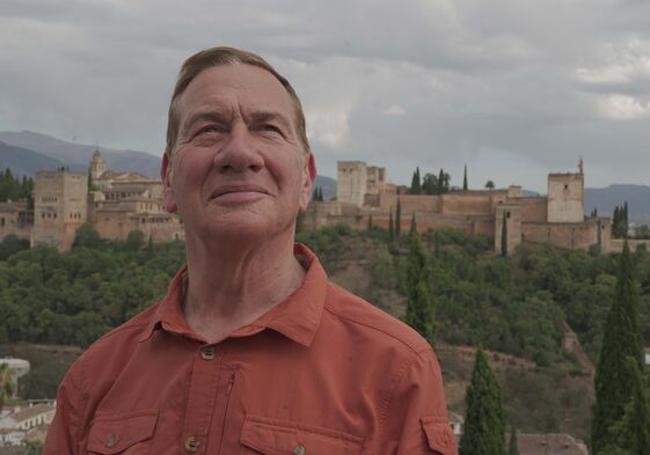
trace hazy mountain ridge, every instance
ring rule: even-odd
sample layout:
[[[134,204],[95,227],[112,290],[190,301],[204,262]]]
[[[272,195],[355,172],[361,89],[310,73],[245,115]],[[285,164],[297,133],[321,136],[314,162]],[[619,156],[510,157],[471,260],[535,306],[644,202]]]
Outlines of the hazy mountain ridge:
[[[629,184],[613,184],[604,188],[585,188],[585,209],[588,214],[594,209],[597,209],[600,216],[612,216],[615,206],[621,205],[627,200],[631,222],[637,222],[646,223],[650,222],[650,186]]]
[[[55,169],[63,165],[62,162],[32,150],[4,143],[0,141],[0,172],[4,172],[6,168],[10,168],[14,176],[33,176],[36,171],[47,169]]]
[[[99,149],[107,163],[109,169],[121,171],[129,170],[138,172],[152,178],[159,178],[160,166],[160,157],[143,152],[128,150],[118,150],[64,141],[47,135],[30,131],[10,132],[0,132],[0,141],[15,146],[34,151],[63,163],[72,170],[81,171],[87,171],[89,163],[95,150]]]

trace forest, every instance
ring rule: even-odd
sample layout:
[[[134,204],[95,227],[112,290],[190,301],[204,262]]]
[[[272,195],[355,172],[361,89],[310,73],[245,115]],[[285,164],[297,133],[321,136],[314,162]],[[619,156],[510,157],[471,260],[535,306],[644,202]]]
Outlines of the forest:
[[[490,239],[452,230],[443,230],[423,234],[422,242],[428,257],[435,339],[431,342],[477,346],[531,360],[542,367],[562,358],[562,322],[566,321],[592,359],[596,361],[602,339],[603,324],[614,295],[617,269],[616,257],[590,252],[561,250],[541,245],[522,245],[513,257],[503,257],[492,253]],[[0,242],[0,344],[22,342],[87,346],[100,336],[161,298],[173,274],[184,263],[184,245],[180,242],[160,244],[146,243],[141,232],[134,232],[123,242],[102,240],[88,224],[79,229],[72,251],[65,253],[43,246],[30,249],[27,241],[10,236]],[[386,230],[373,227],[363,232],[353,232],[343,225],[318,231],[298,233],[298,239],[317,253],[328,272],[334,273],[350,260],[356,244],[361,250],[370,275],[370,285],[359,292],[372,303],[394,313],[384,300],[389,293],[405,296],[408,270],[406,240],[389,242]],[[642,331],[646,344],[650,339],[650,255],[644,248],[633,253],[634,267],[640,294]]]

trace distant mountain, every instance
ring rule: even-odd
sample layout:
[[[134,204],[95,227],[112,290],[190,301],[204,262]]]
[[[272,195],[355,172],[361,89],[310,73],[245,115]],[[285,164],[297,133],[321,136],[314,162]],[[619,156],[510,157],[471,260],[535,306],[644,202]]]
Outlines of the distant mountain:
[[[5,168],[10,168],[14,176],[33,176],[36,171],[48,169],[55,169],[62,166],[62,162],[29,149],[13,146],[0,141],[0,172],[3,172]]]
[[[336,196],[337,184],[336,180],[330,177],[318,175],[314,184],[314,189],[317,185],[322,189],[323,195],[323,199],[327,201],[331,199]]]
[[[626,200],[628,204],[630,220],[634,222],[646,223],[650,222],[650,186],[625,184],[614,184],[604,188],[585,188],[585,209],[588,214],[596,207],[599,215],[611,217],[616,205],[622,205]]]
[[[37,152],[53,159],[68,166],[71,170],[86,171],[92,156],[97,147],[90,145],[79,144],[68,142],[46,135],[29,131],[19,132],[0,132],[0,141],[8,144]],[[99,147],[99,149],[107,163],[109,169],[121,171],[132,170],[153,178],[159,177],[160,157],[137,151],[127,150],[117,150]]]

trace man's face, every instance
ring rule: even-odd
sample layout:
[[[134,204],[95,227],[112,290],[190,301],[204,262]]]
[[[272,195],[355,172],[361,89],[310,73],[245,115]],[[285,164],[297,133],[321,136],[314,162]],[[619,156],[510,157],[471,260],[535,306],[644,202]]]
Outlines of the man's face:
[[[179,211],[184,221],[187,234],[201,237],[216,234],[220,236],[244,238],[252,236],[267,236],[292,230],[298,210],[305,210],[310,199],[315,167],[312,155],[305,152],[295,126],[295,108],[289,95],[273,75],[262,69],[251,65],[236,64],[210,68],[200,73],[176,101],[179,123],[178,138],[170,159],[163,158],[162,175],[166,191],[165,204],[169,211]]]

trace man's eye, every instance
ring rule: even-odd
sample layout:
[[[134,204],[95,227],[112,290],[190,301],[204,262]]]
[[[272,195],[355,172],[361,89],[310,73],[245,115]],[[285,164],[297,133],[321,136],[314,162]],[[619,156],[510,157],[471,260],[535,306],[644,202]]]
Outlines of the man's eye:
[[[273,124],[261,124],[259,128],[261,131],[268,132],[276,133],[280,135],[283,135],[282,131],[280,128]]]
[[[199,135],[211,133],[224,133],[226,129],[222,126],[216,125],[210,125],[202,128],[198,130],[196,134],[197,136]]]

